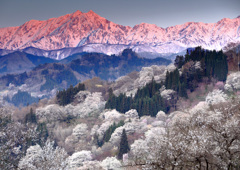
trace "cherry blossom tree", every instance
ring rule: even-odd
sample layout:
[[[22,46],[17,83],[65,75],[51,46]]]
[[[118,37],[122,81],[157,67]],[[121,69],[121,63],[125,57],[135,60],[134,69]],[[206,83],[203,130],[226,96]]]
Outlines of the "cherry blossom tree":
[[[240,166],[239,158],[240,160],[240,104],[237,102],[229,101],[229,103],[225,102],[223,103],[219,102],[210,106],[199,105],[195,106],[200,108],[195,108],[186,113],[184,117],[177,114],[173,116],[163,131],[159,130],[150,129],[145,135],[146,139],[140,139],[134,142],[131,146],[131,150],[130,159],[132,159],[136,165],[140,165],[145,168],[154,169],[200,169],[238,169]]]
[[[37,136],[36,127],[28,125],[25,125],[19,122],[12,120],[11,115],[11,111],[5,108],[1,108],[0,111],[0,169],[17,169],[19,160],[24,156],[25,152],[29,146],[37,141]]]
[[[66,169],[68,164],[67,158],[68,156],[64,149],[63,149],[59,147],[54,148],[54,142],[50,142],[49,139],[42,148],[40,145],[38,145],[30,146],[27,150],[26,156],[21,159],[19,163],[19,169],[23,169],[34,170],[38,169],[41,170],[47,170],[45,169],[52,170],[56,170],[54,169],[62,170]]]

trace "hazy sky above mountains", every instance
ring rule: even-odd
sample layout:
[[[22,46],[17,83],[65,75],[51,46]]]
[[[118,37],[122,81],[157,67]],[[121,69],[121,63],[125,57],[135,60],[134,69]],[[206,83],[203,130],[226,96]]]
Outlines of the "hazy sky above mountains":
[[[164,28],[180,24],[191,21],[210,23],[216,22],[224,18],[235,18],[240,15],[240,0],[0,0],[0,27],[17,26],[22,25],[23,23],[32,19],[39,20],[43,20],[64,15],[75,12],[77,10],[84,12],[91,10],[103,17],[118,24],[132,26],[143,22],[157,25]]]

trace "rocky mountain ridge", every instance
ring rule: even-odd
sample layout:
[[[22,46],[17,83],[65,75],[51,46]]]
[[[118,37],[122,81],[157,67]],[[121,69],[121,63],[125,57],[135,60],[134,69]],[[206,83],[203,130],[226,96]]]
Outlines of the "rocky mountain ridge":
[[[240,43],[240,18],[229,19],[225,18],[215,23],[190,22],[180,25],[173,26],[166,28],[162,28],[152,24],[142,23],[133,27],[118,25],[98,15],[92,11],[83,14],[80,10],[73,13],[56,18],[52,18],[44,21],[31,20],[20,26],[16,27],[0,28],[0,49],[11,50],[20,50],[29,47],[45,50],[57,50],[57,53],[51,58],[61,59],[67,57],[66,53],[61,53],[58,49],[80,47],[82,51],[91,52],[101,52],[107,54],[117,54],[127,47],[131,48],[135,51],[141,53],[141,52],[162,53],[178,53],[189,47],[201,46],[206,49],[214,49],[219,50],[231,43]],[[50,52],[45,52],[44,57],[51,57]]]

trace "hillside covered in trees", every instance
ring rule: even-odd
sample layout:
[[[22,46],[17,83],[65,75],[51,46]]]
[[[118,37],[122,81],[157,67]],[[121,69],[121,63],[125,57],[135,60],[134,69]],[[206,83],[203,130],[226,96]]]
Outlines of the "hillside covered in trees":
[[[120,112],[124,113],[131,109],[136,109],[140,117],[146,115],[155,116],[160,111],[168,112],[170,108],[175,106],[161,96],[161,88],[174,90],[180,98],[181,97],[188,98],[187,91],[193,92],[203,80],[207,80],[208,84],[213,79],[220,81],[226,81],[228,70],[227,56],[221,51],[218,52],[214,51],[209,51],[205,50],[200,47],[198,47],[191,51],[187,51],[185,56],[176,56],[175,63],[176,69],[172,72],[167,71],[165,81],[166,82],[156,83],[154,79],[149,83],[142,88],[138,90],[134,97],[123,94],[116,96],[113,93],[112,89],[109,90],[109,98],[105,106],[106,109],[115,109]]]
[[[1,96],[6,90],[17,91],[19,90],[27,92],[30,94],[34,94],[34,97],[39,98],[49,98],[54,96],[58,90],[68,89],[72,85],[74,86],[81,82],[94,77],[98,77],[106,81],[113,81],[122,76],[134,71],[140,71],[144,67],[154,65],[167,65],[171,63],[171,60],[159,57],[153,59],[149,59],[141,57],[135,52],[130,49],[125,49],[118,55],[108,55],[100,53],[78,53],[68,57],[67,62],[63,61],[45,60],[40,60],[39,58],[39,63],[35,65],[33,63],[31,66],[32,70],[27,69],[27,72],[12,74],[6,72],[4,75],[0,76],[0,103],[1,101]],[[12,59],[13,58],[20,53],[14,53],[10,55]],[[34,56],[32,56],[32,62],[38,62],[38,57],[34,61]],[[20,103],[23,101],[19,100],[18,102]],[[1,68],[5,70],[5,67]],[[12,102],[9,99],[8,102]],[[9,97],[11,98],[14,94]],[[4,102],[7,100],[2,101]]]
[[[67,89],[59,90],[55,98],[47,100],[43,99],[36,103],[20,109],[6,108],[0,108],[0,124],[1,130],[0,141],[0,169],[50,169],[62,169],[66,170],[85,169],[101,169],[105,170],[112,169],[192,169],[229,169],[234,170],[239,168],[240,148],[239,113],[240,76],[238,72],[228,75],[226,57],[222,52],[204,50],[199,47],[193,50],[188,50],[185,56],[177,56],[174,65],[166,66],[153,66],[144,68],[139,72],[134,72],[111,83],[95,79],[80,83],[76,86],[71,86]],[[217,70],[223,67],[221,75]],[[193,105],[186,105],[189,101]],[[198,96],[203,92],[203,96]]]
[[[64,106],[71,103],[72,101],[73,103],[74,96],[80,91],[84,91],[85,89],[85,85],[80,83],[75,87],[74,88],[71,84],[69,88],[65,90],[65,89],[61,91],[58,91],[56,96],[58,104]]]

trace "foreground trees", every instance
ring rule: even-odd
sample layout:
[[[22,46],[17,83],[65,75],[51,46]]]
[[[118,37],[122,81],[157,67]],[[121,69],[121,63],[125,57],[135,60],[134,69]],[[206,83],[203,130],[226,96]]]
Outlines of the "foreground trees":
[[[166,128],[162,130],[162,134],[156,135],[153,132],[152,135],[146,136],[145,140],[142,139],[135,141],[131,147],[133,160],[137,165],[141,165],[146,168],[155,169],[212,169],[227,169],[231,170],[240,168],[240,110],[239,112],[240,104],[237,103],[231,104],[224,103],[203,109],[206,105],[206,103],[197,106],[188,113],[182,113],[179,115],[175,115],[172,120],[168,123]]]
[[[130,149],[128,143],[128,141],[125,129],[123,129],[121,137],[119,151],[118,155],[118,159],[122,159],[123,155],[123,154],[127,153]]]
[[[26,156],[21,159],[19,163],[19,169],[26,169],[30,170],[43,169],[41,170],[48,169],[55,169],[62,170],[66,169],[68,164],[67,159],[68,156],[65,150],[59,147],[54,148],[54,143],[49,141],[48,140],[42,148],[40,145],[35,145],[28,148],[27,151]]]
[[[12,120],[11,115],[9,110],[2,108],[0,108],[0,169],[4,170],[11,169],[17,169],[18,165],[18,163],[21,158],[25,153],[28,147],[35,143],[36,143],[38,134],[35,127],[30,125],[26,125],[19,122],[16,122]]]

